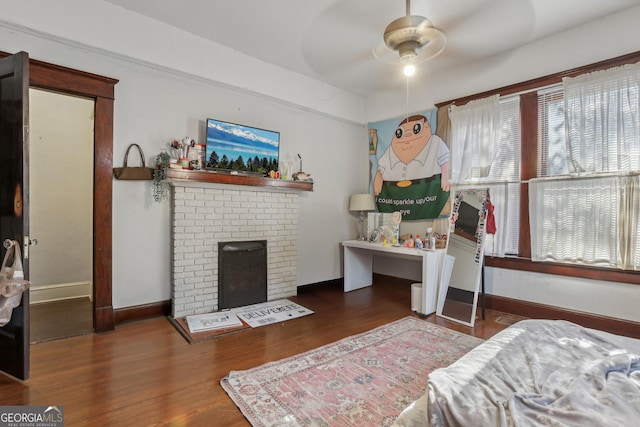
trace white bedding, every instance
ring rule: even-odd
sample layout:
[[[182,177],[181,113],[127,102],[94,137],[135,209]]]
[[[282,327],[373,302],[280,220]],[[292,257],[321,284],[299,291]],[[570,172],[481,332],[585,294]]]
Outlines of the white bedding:
[[[403,411],[396,421],[395,427],[425,426],[640,426],[640,340],[628,338],[584,328],[570,322],[543,320],[525,320],[515,324],[496,335],[471,351],[449,367],[436,370],[429,375],[429,381],[427,393]]]

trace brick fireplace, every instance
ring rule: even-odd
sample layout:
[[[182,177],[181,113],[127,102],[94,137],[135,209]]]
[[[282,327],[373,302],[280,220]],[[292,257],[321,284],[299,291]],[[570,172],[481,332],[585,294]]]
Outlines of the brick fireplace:
[[[267,240],[267,301],[297,295],[297,244],[298,192],[294,190],[185,181],[173,181],[172,186],[172,272],[171,277],[172,317],[179,318],[195,314],[208,313],[219,309],[218,294],[218,244],[222,241],[244,241]]]

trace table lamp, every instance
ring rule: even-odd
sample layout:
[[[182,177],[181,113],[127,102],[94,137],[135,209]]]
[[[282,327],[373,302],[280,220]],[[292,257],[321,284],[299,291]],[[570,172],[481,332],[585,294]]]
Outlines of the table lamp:
[[[362,194],[355,194],[351,196],[350,200],[349,211],[360,211],[359,221],[358,236],[358,240],[366,240],[363,230],[364,211],[374,211],[376,208],[374,198],[372,194],[368,193]]]

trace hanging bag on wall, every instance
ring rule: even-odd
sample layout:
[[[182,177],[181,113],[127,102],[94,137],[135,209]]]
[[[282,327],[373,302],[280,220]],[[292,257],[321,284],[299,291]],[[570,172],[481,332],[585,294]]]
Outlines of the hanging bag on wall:
[[[116,179],[123,180],[153,180],[153,168],[145,167],[145,158],[141,147],[137,144],[131,144],[127,149],[124,158],[123,167],[114,168],[114,175]],[[128,159],[129,153],[132,147],[136,147],[138,151],[141,161],[141,166],[131,167],[133,166],[128,166]]]
[[[10,322],[13,309],[19,306],[21,302],[23,293],[29,288],[30,283],[24,279],[24,273],[22,265],[20,248],[17,241],[13,241],[13,243],[7,250],[4,257],[0,271],[0,328]]]

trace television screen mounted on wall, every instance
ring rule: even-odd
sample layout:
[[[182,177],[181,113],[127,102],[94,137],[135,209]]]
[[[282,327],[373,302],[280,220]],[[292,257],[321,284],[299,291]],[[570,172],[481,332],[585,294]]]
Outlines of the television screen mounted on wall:
[[[266,175],[271,170],[278,171],[280,134],[278,132],[209,118],[206,122],[206,169],[213,170]]]

